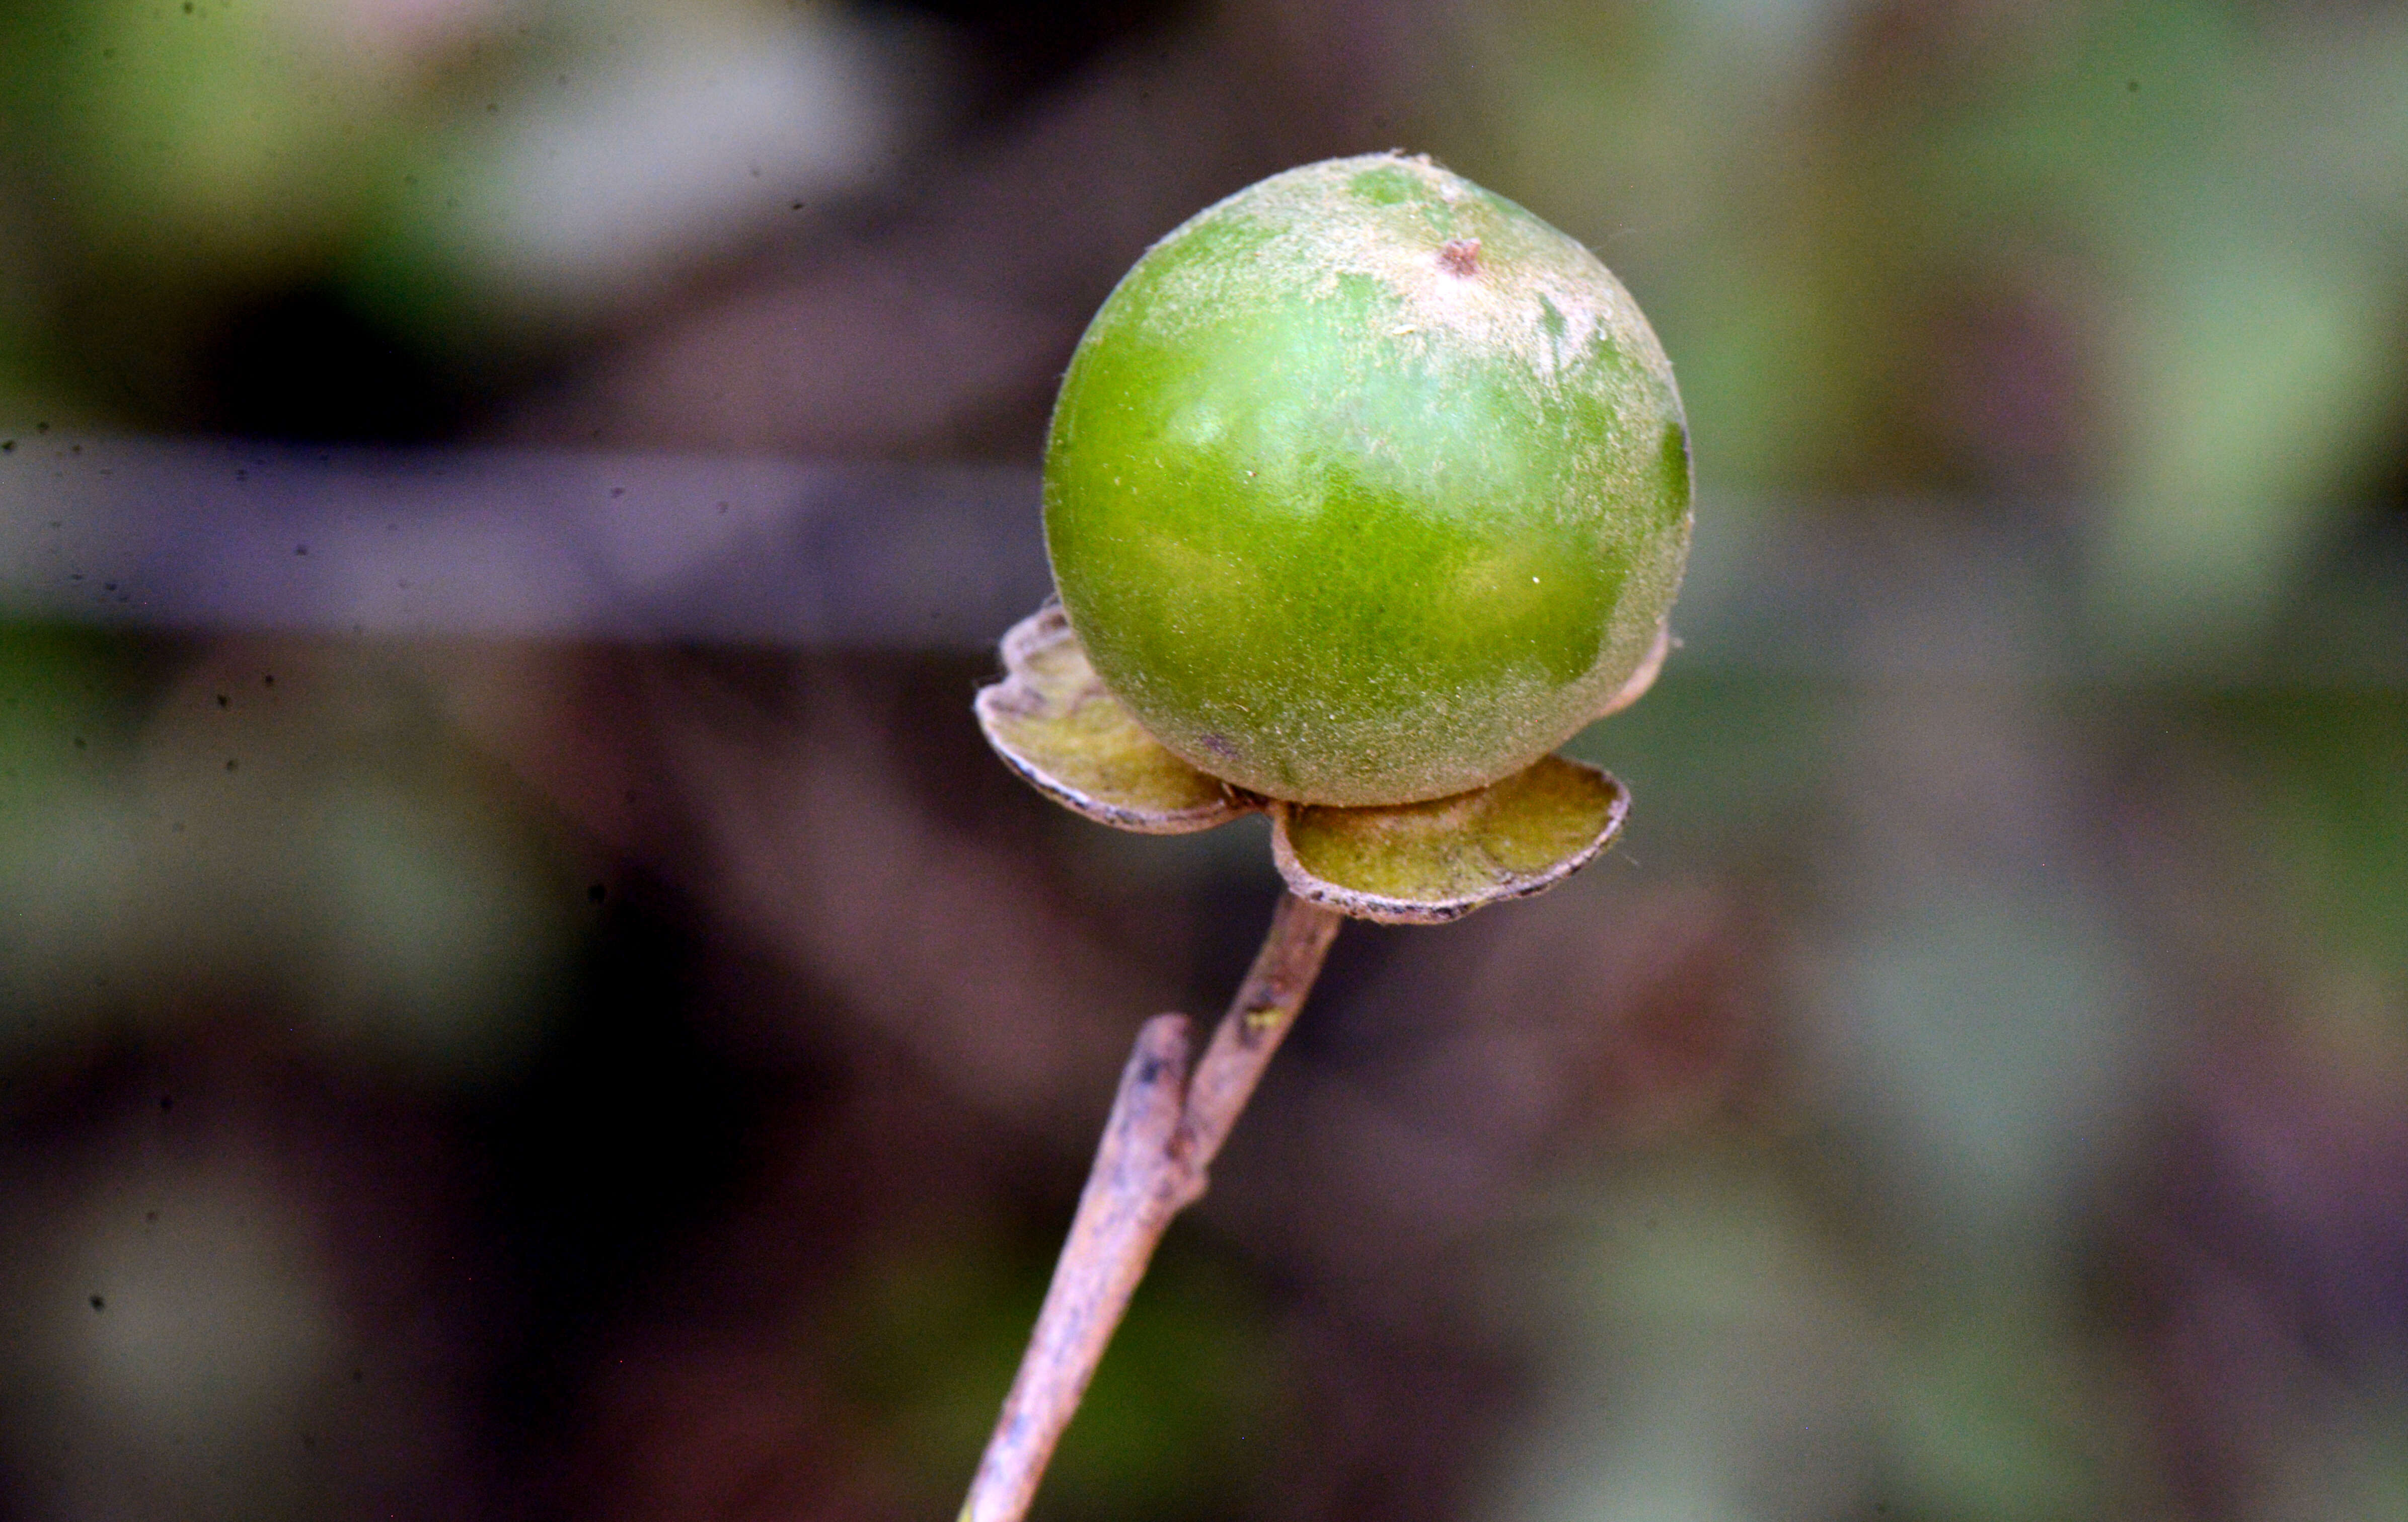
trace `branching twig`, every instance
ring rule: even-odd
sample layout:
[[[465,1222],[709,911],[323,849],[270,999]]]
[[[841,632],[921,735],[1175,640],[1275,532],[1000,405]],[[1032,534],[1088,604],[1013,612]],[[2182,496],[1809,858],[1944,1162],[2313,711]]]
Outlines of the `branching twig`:
[[[1169,1220],[1205,1192],[1209,1169],[1313,984],[1340,920],[1336,912],[1283,895],[1258,955],[1192,1074],[1190,1022],[1178,1013],[1155,1016],[1141,1028],[1124,1073],[1096,1156],[1032,1337],[962,1510],[958,1522],[1023,1522],[1043,1472]]]

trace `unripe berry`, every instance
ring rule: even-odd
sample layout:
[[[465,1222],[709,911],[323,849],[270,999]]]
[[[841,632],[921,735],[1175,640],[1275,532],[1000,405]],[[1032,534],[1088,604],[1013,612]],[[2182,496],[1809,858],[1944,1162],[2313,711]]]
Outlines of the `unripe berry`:
[[[1323,162],[1274,176],[1206,209],[1158,242],[1123,280],[1079,344],[1054,411],[1045,471],[1046,538],[1064,607],[1101,681],[1162,744],[1206,772],[1274,798],[1354,806],[1437,798],[1500,779],[1532,763],[1600,714],[1654,651],[1682,575],[1689,537],[1690,470],[1681,406],[1665,354],[1628,294],[1587,250],[1531,214],[1424,159],[1386,154]]]

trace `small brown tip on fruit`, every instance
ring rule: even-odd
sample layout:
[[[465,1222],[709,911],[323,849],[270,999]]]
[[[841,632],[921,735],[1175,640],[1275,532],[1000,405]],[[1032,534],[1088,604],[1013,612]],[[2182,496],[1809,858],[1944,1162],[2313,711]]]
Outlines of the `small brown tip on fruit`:
[[[1477,275],[1480,266],[1481,244],[1477,238],[1458,238],[1446,241],[1438,251],[1439,263],[1451,274],[1467,278]]]

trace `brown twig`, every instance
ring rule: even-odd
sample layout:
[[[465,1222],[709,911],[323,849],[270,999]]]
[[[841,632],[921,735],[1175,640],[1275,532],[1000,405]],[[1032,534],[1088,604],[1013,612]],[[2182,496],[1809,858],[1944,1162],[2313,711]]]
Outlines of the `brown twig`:
[[[1341,919],[1338,912],[1283,894],[1263,945],[1192,1075],[1190,1022],[1179,1014],[1157,1015],[1141,1028],[1126,1066],[1077,1212],[1024,1358],[959,1515],[959,1522],[1023,1522],[1042,1474],[1168,1224],[1207,1189],[1207,1171],[1311,989]]]

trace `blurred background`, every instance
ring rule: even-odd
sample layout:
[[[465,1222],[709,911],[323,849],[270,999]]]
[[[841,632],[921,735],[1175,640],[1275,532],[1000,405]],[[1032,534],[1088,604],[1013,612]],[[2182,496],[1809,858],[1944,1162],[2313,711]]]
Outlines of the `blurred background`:
[[[0,1518],[893,1519],[950,1515],[1010,1376],[1129,1037],[1157,1009],[1217,1012],[1277,894],[1260,830],[1138,840],[1072,820],[1005,774],[968,720],[996,634],[1044,594],[1033,476],[1053,385],[1089,312],[1148,242],[1211,200],[1294,162],[1393,146],[1430,152],[1596,247],[1654,318],[1689,406],[1702,495],[1680,653],[1649,700],[1575,743],[1636,792],[1626,842],[1554,895],[1438,929],[1354,927],[1199,1210],[1177,1227],[1040,1499],[1040,1516],[1618,1522],[2369,1519],[2408,1512],[2408,8],[2369,3],[1599,0],[6,0],[0,50]]]

